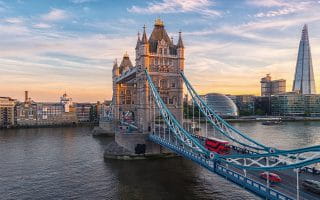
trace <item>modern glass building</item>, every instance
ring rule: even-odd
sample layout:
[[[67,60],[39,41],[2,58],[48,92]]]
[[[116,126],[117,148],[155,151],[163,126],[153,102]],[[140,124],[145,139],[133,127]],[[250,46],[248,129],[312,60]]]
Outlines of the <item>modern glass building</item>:
[[[208,105],[219,115],[223,117],[237,117],[238,115],[238,109],[235,103],[228,97],[222,94],[216,93],[211,93],[207,94],[202,96],[202,97],[207,104]]]
[[[313,117],[316,116],[320,116],[320,95],[313,94],[309,94],[305,95],[294,92],[289,92],[291,93],[286,93],[273,96],[272,95],[271,101],[272,113],[273,115],[282,116],[309,116]]]
[[[294,92],[298,92],[302,94],[316,94],[314,75],[313,69],[311,52],[308,35],[308,30],[307,25],[304,25],[302,32],[302,34],[299,46],[298,56],[296,65],[295,76],[293,84],[293,88],[292,91]]]

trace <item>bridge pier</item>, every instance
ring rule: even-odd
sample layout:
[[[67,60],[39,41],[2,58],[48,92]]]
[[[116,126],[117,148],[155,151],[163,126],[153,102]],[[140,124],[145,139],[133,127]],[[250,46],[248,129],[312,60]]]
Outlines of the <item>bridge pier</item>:
[[[104,156],[105,159],[133,160],[149,159],[166,158],[173,157],[177,156],[177,155],[164,148],[158,144],[155,143],[148,140],[150,134],[146,134],[139,132],[128,132],[117,130],[115,133],[115,140],[108,145],[105,151]]]
[[[92,135],[95,136],[100,136],[113,137],[115,134],[115,125],[113,121],[100,121],[99,124],[99,126],[95,127],[94,128],[92,132]]]

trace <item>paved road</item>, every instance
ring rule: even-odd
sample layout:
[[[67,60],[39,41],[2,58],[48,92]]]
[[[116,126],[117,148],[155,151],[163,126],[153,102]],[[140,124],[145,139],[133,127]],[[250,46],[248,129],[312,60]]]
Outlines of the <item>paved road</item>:
[[[284,170],[272,171],[272,173],[276,173],[277,174],[281,177],[282,181],[283,182],[279,183],[271,184],[271,188],[272,188],[290,196],[294,198],[296,198],[297,194],[296,187],[296,173],[291,169],[287,169],[289,170]],[[306,190],[301,186],[301,182],[306,179],[310,179],[320,181],[320,175],[315,175],[308,173],[304,172],[300,172],[299,175],[300,199],[314,200],[318,200],[320,199],[320,195],[318,194],[313,193]],[[247,177],[257,181],[266,185],[267,181],[261,178],[260,177],[260,173],[262,173],[262,171],[247,171]],[[244,175],[244,174],[243,170],[228,167],[231,169],[235,171]]]
[[[297,198],[296,176],[296,172],[293,171],[293,169],[289,169],[285,170],[281,170],[273,171],[270,172],[278,174],[281,178],[283,182],[279,183],[271,184],[271,188],[272,188],[285,194],[293,198]],[[318,194],[308,191],[307,190],[303,188],[301,184],[303,180],[308,179],[319,181],[320,181],[320,175],[317,175],[305,172],[301,172],[300,174],[299,172],[299,188],[300,196],[299,194],[300,199],[311,200],[319,200],[320,198],[320,194]],[[247,177],[259,182],[265,185],[267,185],[267,181],[261,178],[260,177],[260,173],[264,172],[262,171],[256,171],[250,170],[252,171],[247,171]],[[243,175],[245,175],[244,174],[243,170],[235,168],[236,167],[230,167],[228,168]],[[160,132],[161,135],[166,137],[167,139],[168,137],[168,131],[164,131],[163,128]],[[197,137],[203,144],[205,139],[206,138],[193,135]],[[240,154],[236,151],[232,150],[231,154]],[[155,133],[159,133],[159,129],[157,129]]]
[[[281,183],[272,184],[271,187],[272,188],[292,197],[295,198],[297,197],[297,185],[296,172],[293,171],[293,169],[288,169],[286,170],[282,170],[272,171],[270,172],[278,174],[281,177],[282,181]],[[320,175],[305,172],[301,172],[300,174],[299,172],[299,188],[300,196],[299,194],[300,199],[313,200],[319,200],[320,198],[320,194],[317,194],[309,191],[304,188],[303,188],[301,184],[303,180],[308,179],[315,180],[320,182]],[[247,171],[247,177],[264,184],[267,185],[267,181],[261,178],[260,175],[263,171],[256,171],[250,170],[252,171]],[[235,171],[244,175],[244,174],[243,170],[232,167],[228,168],[234,171]],[[231,154],[239,154],[236,150],[232,150]],[[205,138],[201,137],[199,138],[204,144],[204,139]]]

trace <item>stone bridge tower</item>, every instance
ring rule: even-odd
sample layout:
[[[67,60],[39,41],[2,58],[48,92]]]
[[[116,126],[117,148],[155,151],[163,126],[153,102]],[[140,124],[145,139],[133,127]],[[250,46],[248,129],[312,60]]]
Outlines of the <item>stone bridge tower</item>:
[[[173,44],[173,39],[169,37],[165,29],[163,21],[158,18],[155,22],[154,27],[149,39],[147,39],[146,28],[144,27],[142,39],[138,38],[136,49],[136,67],[138,67],[139,71],[137,75],[137,93],[139,96],[137,99],[138,106],[137,110],[137,114],[139,127],[144,133],[148,133],[150,130],[150,126],[153,120],[152,116],[149,116],[153,111],[152,107],[154,106],[153,100],[150,101],[149,96],[149,88],[144,72],[145,68],[148,71],[164,102],[177,119],[181,122],[183,117],[183,88],[182,79],[179,72],[184,70],[184,47],[180,32],[177,44]],[[148,110],[151,108],[151,112]]]
[[[147,134],[151,132],[154,112],[153,114],[155,104],[152,98],[150,100],[150,91],[144,70],[148,71],[162,98],[165,104],[180,122],[182,122],[183,114],[183,81],[179,73],[184,70],[184,47],[180,31],[179,38],[175,45],[173,39],[168,36],[163,21],[156,19],[153,30],[149,38],[147,37],[146,28],[144,25],[142,37],[138,33],[138,37],[135,50],[135,66],[132,65],[128,54],[124,55],[119,67],[116,61],[113,67],[113,99],[115,120],[121,120],[125,118],[126,113],[131,113],[132,119],[138,130],[135,134],[136,139],[133,139],[133,134],[128,135],[116,133],[116,142],[122,146],[131,150],[135,143],[141,143],[144,141],[136,138],[146,138]],[[159,116],[159,111],[156,109],[156,115]],[[130,137],[130,139],[125,139],[125,137]]]

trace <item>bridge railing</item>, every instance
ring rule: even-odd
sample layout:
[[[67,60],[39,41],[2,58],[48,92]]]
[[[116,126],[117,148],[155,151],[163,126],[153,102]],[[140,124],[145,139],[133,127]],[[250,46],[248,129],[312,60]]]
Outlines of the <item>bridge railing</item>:
[[[152,79],[147,70],[145,70],[145,74],[147,79],[147,82],[150,88],[150,98],[152,97],[153,100],[155,104],[158,107],[159,113],[168,127],[171,132],[176,138],[181,143],[192,151],[193,151],[200,153],[198,154],[203,156],[211,154],[204,146],[200,144],[198,140],[194,138],[181,126],[179,122],[167,107],[165,103],[163,101],[157,89],[154,84]],[[155,115],[155,111],[153,114]]]
[[[185,149],[184,148],[171,143],[164,139],[159,137],[156,135],[150,134],[149,139],[154,142],[169,149],[174,152],[182,156],[195,162],[204,167],[210,171],[216,173],[222,177],[233,182],[242,187],[244,187],[250,191],[262,197],[266,197],[269,199],[293,200],[294,198],[288,196],[276,190],[267,187],[263,184],[259,182],[249,178],[224,166],[220,164],[218,160],[207,159]]]
[[[239,185],[248,189],[259,195],[264,197],[268,197],[268,199],[276,199],[289,200],[293,200],[294,198],[287,196],[280,192],[273,189],[267,187],[261,183],[253,180],[225,167],[221,165],[217,164],[216,163],[215,172],[217,173],[223,177],[232,181]]]

